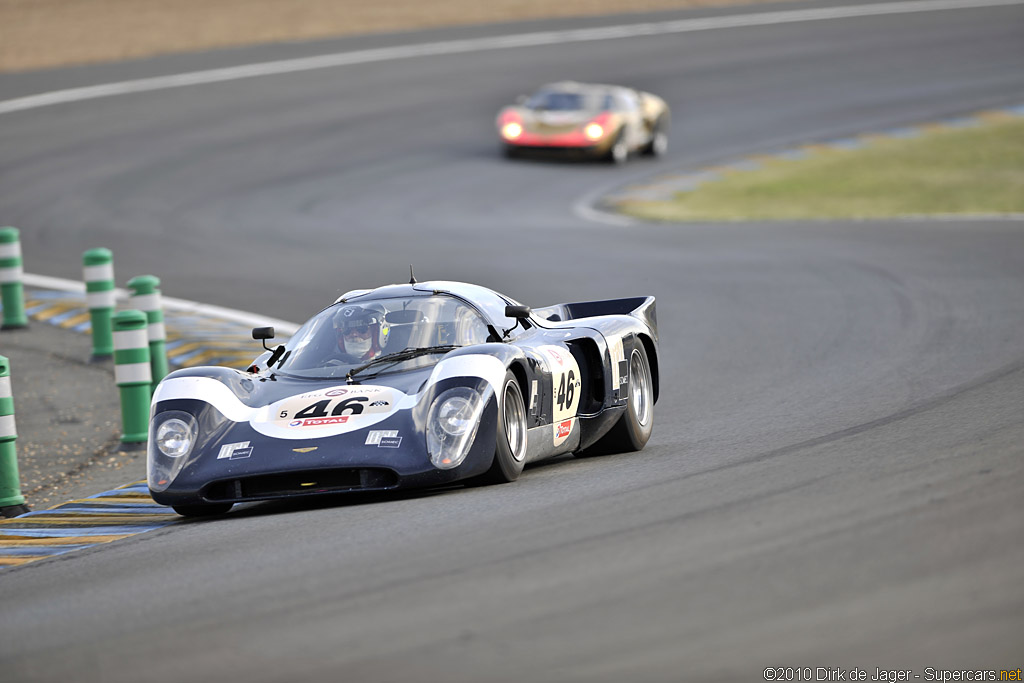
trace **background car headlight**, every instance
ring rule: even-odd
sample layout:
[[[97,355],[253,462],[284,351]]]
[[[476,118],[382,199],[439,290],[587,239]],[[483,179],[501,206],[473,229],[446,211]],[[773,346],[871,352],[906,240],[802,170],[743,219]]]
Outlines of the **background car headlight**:
[[[189,454],[193,451],[198,434],[198,424],[196,418],[190,414],[182,411],[164,411],[153,416],[151,420],[147,456],[147,477],[149,489],[159,492],[167,489],[187,463]]]
[[[502,136],[510,140],[518,138],[522,134],[523,130],[522,126],[516,122],[508,122],[502,128]]]
[[[442,392],[433,402],[428,417],[427,432],[427,448],[432,464],[439,469],[451,469],[462,463],[468,453],[477,432],[486,402],[485,398],[479,391],[466,387],[456,387]]]
[[[597,140],[604,136],[604,129],[600,124],[594,123],[589,123],[584,129],[585,136],[591,140]]]

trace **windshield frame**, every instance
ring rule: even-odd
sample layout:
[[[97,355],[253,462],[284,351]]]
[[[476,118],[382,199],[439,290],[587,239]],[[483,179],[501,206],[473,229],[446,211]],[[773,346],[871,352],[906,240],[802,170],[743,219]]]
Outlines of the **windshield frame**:
[[[491,328],[497,342],[507,343],[515,340],[522,333],[516,333],[521,324],[519,320],[505,315],[505,307],[511,305],[516,306],[523,305],[503,294],[479,285],[454,282],[438,281],[412,285],[415,291],[449,295],[459,300],[477,312]],[[483,301],[488,298],[493,298],[492,302]],[[508,334],[502,334],[508,329]]]

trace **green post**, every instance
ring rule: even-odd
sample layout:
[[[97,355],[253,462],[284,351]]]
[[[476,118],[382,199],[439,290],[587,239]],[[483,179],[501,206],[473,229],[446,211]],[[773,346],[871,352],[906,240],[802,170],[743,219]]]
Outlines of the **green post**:
[[[11,387],[9,359],[0,355],[0,514],[5,517],[12,517],[29,511],[20,489],[20,483],[17,463],[16,442],[17,437],[14,414],[14,407]]]
[[[3,319],[2,330],[21,329],[28,326],[28,321],[24,309],[23,272],[22,257],[18,229],[13,227],[1,227],[0,232],[0,297],[2,297]]]
[[[93,346],[92,361],[101,361],[109,359],[114,352],[111,328],[111,320],[115,306],[115,285],[112,252],[107,248],[88,249],[83,255],[83,268],[87,302],[90,313]]]
[[[129,301],[132,308],[145,312],[148,323],[147,331],[149,346],[153,391],[156,386],[168,373],[168,363],[166,355],[166,335],[162,308],[159,278],[151,275],[143,275],[130,279],[126,285],[133,291]]]
[[[123,430],[122,447],[144,446],[148,438],[148,425],[151,390],[151,372],[148,339],[146,331],[147,321],[146,314],[138,310],[125,310],[112,316],[115,371],[115,379],[120,391]]]

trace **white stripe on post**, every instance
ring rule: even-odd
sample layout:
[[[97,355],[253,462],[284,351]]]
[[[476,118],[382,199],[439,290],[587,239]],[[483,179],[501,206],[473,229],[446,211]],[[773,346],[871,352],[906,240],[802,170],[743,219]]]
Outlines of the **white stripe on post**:
[[[148,338],[146,328],[137,330],[117,331],[113,333],[113,342],[115,350],[120,350],[141,349],[148,348]]]
[[[146,363],[115,364],[115,382],[119,385],[129,383],[151,383],[152,379],[150,364]]]
[[[90,266],[84,266],[83,270],[85,282],[91,282],[114,281],[114,272],[112,263],[104,264]]]
[[[12,243],[0,244],[0,258],[20,258],[22,254],[20,242],[14,242]]]
[[[23,266],[19,265],[18,266],[4,267],[0,267],[0,283],[22,282],[23,276]]]
[[[162,322],[157,322],[149,325],[147,329],[149,341],[166,341],[166,335],[165,324]]]
[[[11,384],[9,376],[0,377],[0,398],[7,398],[12,396],[12,391]]]
[[[87,307],[91,309],[110,308],[114,308],[116,304],[115,293],[114,289],[106,291],[96,292],[86,294]]]
[[[9,415],[5,416],[0,416],[0,437],[16,437],[16,428],[14,415]]]
[[[146,312],[160,310],[161,306],[160,298],[159,294],[147,294],[143,295],[135,295],[130,297],[130,301],[131,307]]]

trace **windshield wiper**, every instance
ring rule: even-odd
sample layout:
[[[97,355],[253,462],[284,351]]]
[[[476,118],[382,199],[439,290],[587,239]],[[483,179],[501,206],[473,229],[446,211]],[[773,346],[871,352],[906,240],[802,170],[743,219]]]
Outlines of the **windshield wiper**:
[[[355,375],[369,368],[382,363],[393,363],[418,357],[420,356],[447,352],[461,347],[457,345],[439,345],[427,347],[406,349],[381,356],[347,372],[346,378],[349,382],[353,381]]]

